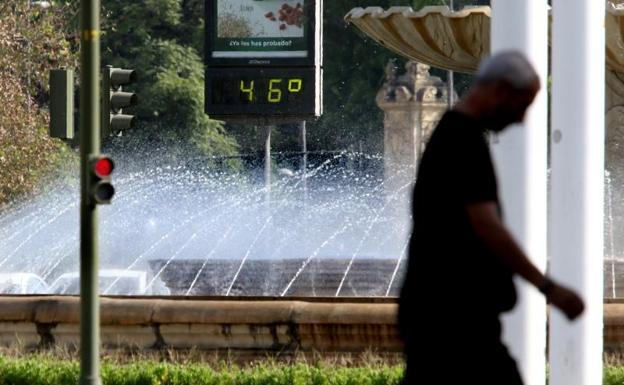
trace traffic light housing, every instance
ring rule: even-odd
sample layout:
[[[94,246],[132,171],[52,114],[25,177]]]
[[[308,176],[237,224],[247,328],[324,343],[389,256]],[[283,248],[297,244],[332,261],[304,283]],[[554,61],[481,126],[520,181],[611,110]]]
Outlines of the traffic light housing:
[[[50,89],[50,116],[49,129],[50,137],[66,140],[74,140],[74,75],[72,69],[51,69],[49,81]]]
[[[102,117],[101,132],[103,138],[107,137],[111,135],[116,135],[125,130],[133,127],[136,120],[136,116],[123,114],[123,108],[136,105],[138,101],[136,93],[122,91],[124,86],[136,82],[136,72],[132,70],[123,69],[105,66],[102,77],[102,88],[103,92],[101,113]]]
[[[91,204],[110,204],[115,192],[115,190],[111,182],[111,175],[114,169],[114,163],[110,157],[106,155],[94,155],[89,158],[89,175],[88,192],[89,200]]]

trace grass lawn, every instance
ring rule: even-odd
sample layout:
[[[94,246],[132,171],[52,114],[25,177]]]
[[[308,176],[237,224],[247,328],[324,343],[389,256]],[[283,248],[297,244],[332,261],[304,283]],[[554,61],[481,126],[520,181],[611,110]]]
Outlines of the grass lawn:
[[[313,359],[300,356],[287,361],[271,358],[261,359],[241,365],[220,357],[210,357],[200,352],[166,352],[107,355],[102,358],[101,373],[103,385],[365,385],[399,385],[403,371],[403,365],[399,363],[390,363],[382,357],[371,354],[349,358],[344,357],[328,359],[320,355]],[[74,385],[78,383],[79,365],[75,352],[60,352],[27,354],[4,351],[0,350],[0,385]],[[604,385],[624,385],[624,366],[620,357],[605,356]]]

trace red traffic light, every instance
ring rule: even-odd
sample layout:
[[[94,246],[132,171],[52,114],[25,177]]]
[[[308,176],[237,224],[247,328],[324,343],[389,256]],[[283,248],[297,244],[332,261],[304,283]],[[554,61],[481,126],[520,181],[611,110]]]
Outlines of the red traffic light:
[[[115,190],[111,183],[111,175],[114,169],[114,163],[111,158],[106,155],[101,155],[99,154],[90,156],[90,167],[91,169],[88,176],[88,188],[89,200],[91,204],[109,204],[115,192]]]
[[[111,158],[105,157],[101,157],[94,162],[93,170],[98,177],[109,177],[114,169],[114,164]]]

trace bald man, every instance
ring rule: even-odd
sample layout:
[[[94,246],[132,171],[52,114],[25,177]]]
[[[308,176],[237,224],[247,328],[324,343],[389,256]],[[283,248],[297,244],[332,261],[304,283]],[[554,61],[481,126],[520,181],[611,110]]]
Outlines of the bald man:
[[[487,132],[499,133],[510,125],[522,122],[526,112],[540,88],[539,78],[531,65],[522,54],[509,50],[493,56],[483,62],[472,87],[458,104],[444,115],[433,133],[421,160],[413,196],[413,224],[407,272],[401,292],[399,311],[399,326],[405,345],[407,364],[404,384],[434,384],[521,385],[522,381],[514,361],[501,341],[500,314],[512,309],[516,302],[516,292],[512,278],[519,275],[541,291],[551,303],[573,320],[583,312],[583,301],[574,293],[543,275],[528,259],[503,224],[495,174],[486,139]]]

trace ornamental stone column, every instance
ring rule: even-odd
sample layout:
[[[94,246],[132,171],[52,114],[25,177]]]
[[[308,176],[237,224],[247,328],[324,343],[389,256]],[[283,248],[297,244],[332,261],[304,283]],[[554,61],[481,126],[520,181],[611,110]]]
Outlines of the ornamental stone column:
[[[445,82],[429,73],[430,66],[413,61],[407,62],[405,66],[406,72],[398,77],[396,63],[392,59],[386,67],[386,79],[376,98],[377,105],[384,111],[384,188],[388,202],[392,202],[393,208],[409,213],[412,189],[415,178],[418,163],[428,140],[433,130],[448,107],[448,89]]]

